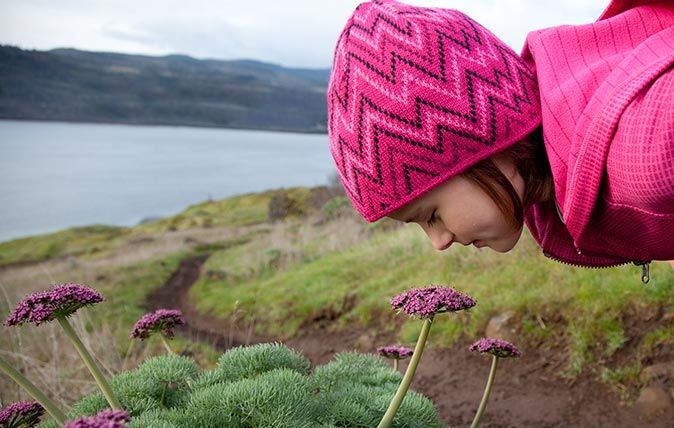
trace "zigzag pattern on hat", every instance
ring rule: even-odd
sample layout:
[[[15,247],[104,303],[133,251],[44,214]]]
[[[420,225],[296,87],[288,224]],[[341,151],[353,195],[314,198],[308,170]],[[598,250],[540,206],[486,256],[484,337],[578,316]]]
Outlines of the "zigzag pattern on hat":
[[[377,1],[361,4],[348,22],[337,43],[332,74],[328,89],[329,129],[332,153],[343,184],[354,205],[366,219],[373,221],[387,214],[475,163],[503,149],[523,137],[537,125],[540,111],[535,78],[519,56],[491,33],[462,13],[454,10],[411,7],[394,1]]]

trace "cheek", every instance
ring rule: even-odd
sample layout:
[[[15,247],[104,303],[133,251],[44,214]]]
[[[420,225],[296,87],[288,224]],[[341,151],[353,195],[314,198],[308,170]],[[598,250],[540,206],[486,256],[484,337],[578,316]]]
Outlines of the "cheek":
[[[502,226],[499,217],[488,211],[474,208],[448,214],[444,223],[447,229],[458,235],[460,239],[467,240],[465,239],[493,238],[503,234]]]
[[[471,230],[479,237],[490,239],[503,239],[516,231],[508,224],[504,215],[492,201],[488,200],[483,202],[479,207],[475,207],[470,211],[466,211],[465,219]]]
[[[496,205],[492,200],[485,196],[473,202],[475,202],[472,206],[465,210],[466,217],[471,218],[476,223],[480,223],[483,225],[497,225],[502,223],[503,216],[502,214]]]
[[[467,239],[472,235],[476,237],[496,239],[503,238],[505,234],[515,232],[506,221],[505,217],[499,209],[495,202],[476,185],[466,179],[459,179],[452,182],[443,192],[442,199],[445,203],[443,209],[439,210],[446,227],[451,231]]]

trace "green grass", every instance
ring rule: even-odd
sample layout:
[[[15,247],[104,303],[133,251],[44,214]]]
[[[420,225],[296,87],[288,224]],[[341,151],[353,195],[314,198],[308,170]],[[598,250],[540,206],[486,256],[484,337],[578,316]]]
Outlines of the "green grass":
[[[130,265],[106,269],[100,272],[108,279],[96,284],[95,288],[105,296],[105,302],[99,305],[96,312],[98,322],[107,322],[115,319],[121,326],[128,326],[128,332],[119,331],[121,336],[127,335],[133,325],[145,311],[142,307],[148,294],[153,290],[161,286],[178,267],[181,260],[189,254],[182,252],[152,260]]]
[[[0,243],[0,266],[9,264],[35,262],[70,256],[90,256],[101,252],[108,248],[114,241],[130,234],[129,228],[99,225],[81,227],[72,228],[49,234],[19,239]]]
[[[194,252],[183,251],[132,264],[97,268],[95,272],[80,270],[57,271],[50,273],[50,281],[57,283],[74,281],[84,283],[100,292],[104,296],[104,301],[92,307],[82,309],[72,316],[75,324],[81,323],[87,333],[82,340],[104,338],[106,344],[97,344],[98,351],[93,353],[102,361],[126,361],[125,356],[129,355],[131,365],[144,355],[160,355],[166,352],[159,338],[155,336],[143,342],[129,338],[132,327],[139,318],[147,312],[144,306],[148,294],[165,283],[177,268],[183,258],[195,255]],[[220,354],[207,343],[192,342],[178,335],[170,344],[176,352],[187,352],[203,367],[214,367]],[[55,336],[50,336],[45,330],[45,326],[26,325],[18,328],[32,331],[23,333],[26,337],[44,341],[40,348],[46,353],[56,348],[63,333],[58,331]],[[59,359],[58,355],[68,355],[67,351],[55,352],[54,360],[50,361],[51,354],[46,354],[46,360],[38,363],[36,359],[36,366],[62,365],[62,371],[58,374],[66,377],[71,363]],[[15,334],[0,336],[0,348],[27,353],[21,342],[16,340]],[[55,397],[58,401],[68,406],[81,397],[76,393],[67,390],[67,394]],[[0,305],[0,315],[3,319],[11,309],[4,300]],[[57,377],[41,378],[48,386],[60,381]],[[26,357],[36,358],[35,354],[26,354]],[[6,385],[2,378],[0,389]]]
[[[674,325],[669,324],[658,327],[647,333],[641,338],[637,338],[639,341],[636,358],[624,364],[613,367],[609,367],[602,365],[600,368],[600,375],[601,379],[614,389],[621,397],[626,402],[633,403],[638,397],[638,392],[646,380],[639,378],[644,366],[643,361],[651,361],[660,354],[674,351]]]
[[[179,214],[153,222],[129,228],[103,225],[96,225],[70,228],[53,233],[28,237],[0,243],[0,266],[21,263],[30,263],[71,256],[80,257],[105,257],[110,249],[124,240],[139,235],[159,234],[168,231],[186,230],[196,228],[223,227],[236,227],[259,224],[267,221],[269,204],[273,196],[281,194],[294,201],[302,212],[312,210],[308,205],[310,189],[305,187],[291,188],[241,195],[222,200],[205,202],[191,206]]]
[[[672,351],[674,351],[674,325],[668,325],[659,327],[645,335],[639,349],[639,354],[641,358],[650,358],[655,354],[658,347],[667,347]]]
[[[639,383],[639,375],[641,368],[639,364],[634,363],[627,366],[614,369],[606,367],[602,367],[600,371],[600,378],[607,384],[620,396],[623,401],[632,402],[636,399],[636,394],[629,392],[634,389],[630,387]]]
[[[267,192],[245,194],[221,200],[205,202],[191,206],[179,214],[150,223],[138,226],[136,230],[150,233],[154,232],[184,230],[199,227],[234,227],[252,225],[267,222],[269,204],[273,196],[283,193],[300,204],[302,209],[306,209],[306,201],[310,189],[303,187],[297,187],[288,189],[265,191]]]
[[[119,351],[124,351],[132,340],[128,337],[134,324],[147,310],[143,308],[147,295],[164,284],[178,267],[183,259],[196,255],[198,252],[181,251],[147,261],[101,270],[98,274],[109,278],[95,285],[96,289],[104,295],[105,301],[97,306],[92,328],[98,328],[105,323],[111,323],[119,326],[117,341],[122,347]],[[211,366],[216,362],[219,354],[207,344],[193,343],[178,336],[173,341],[173,348],[177,350],[189,350],[202,365]],[[165,352],[162,343],[155,337],[138,346],[149,346],[161,353]],[[223,246],[236,245],[240,240],[235,240],[223,244]]]
[[[303,205],[311,191],[307,188],[293,188],[238,196],[221,201],[207,202],[190,207],[180,214],[151,223],[128,228],[98,225],[72,228],[54,233],[0,243],[0,265],[27,264],[70,257],[81,259],[98,258],[96,272],[81,268],[75,263],[70,270],[50,272],[49,282],[83,282],[99,290],[105,297],[105,301],[90,311],[86,311],[87,330],[92,332],[106,326],[116,331],[116,343],[121,347],[114,352],[125,353],[130,344],[129,333],[135,321],[146,311],[143,307],[146,297],[152,290],[163,285],[177,268],[181,260],[197,253],[208,253],[240,247],[257,236],[264,235],[265,230],[255,230],[243,237],[197,245],[190,249],[187,245],[183,251],[161,255],[149,260],[123,265],[104,261],[113,251],[122,252],[129,246],[133,246],[133,238],[148,238],[150,243],[157,239],[157,245],[161,247],[161,236],[167,231],[224,226],[232,228],[266,222],[269,203],[274,195],[281,194]],[[206,366],[211,365],[218,359],[215,351],[207,345],[191,343],[177,336],[175,340],[176,349],[187,349]],[[139,346],[149,346],[152,351],[165,352],[158,341],[151,339]],[[1,312],[10,311],[5,305],[0,305]]]

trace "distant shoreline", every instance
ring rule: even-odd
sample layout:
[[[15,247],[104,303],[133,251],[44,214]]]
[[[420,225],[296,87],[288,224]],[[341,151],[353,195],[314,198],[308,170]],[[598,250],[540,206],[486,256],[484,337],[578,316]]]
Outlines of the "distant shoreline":
[[[34,122],[38,122],[74,124],[90,124],[113,125],[148,127],[164,127],[187,128],[221,129],[250,131],[263,132],[278,132],[300,134],[327,135],[327,129],[322,131],[316,130],[309,130],[273,128],[234,127],[222,126],[217,126],[210,124],[186,124],[164,123],[125,122],[121,121],[88,121],[60,119],[40,119],[3,116],[0,116],[0,121]]]
[[[233,129],[270,130],[276,132],[327,133],[327,92],[330,70],[289,68],[251,60],[201,60],[179,55],[161,57],[81,51],[74,49],[58,49],[47,51],[31,51],[0,45],[0,79],[7,90],[0,90],[0,118],[74,122],[203,127]]]

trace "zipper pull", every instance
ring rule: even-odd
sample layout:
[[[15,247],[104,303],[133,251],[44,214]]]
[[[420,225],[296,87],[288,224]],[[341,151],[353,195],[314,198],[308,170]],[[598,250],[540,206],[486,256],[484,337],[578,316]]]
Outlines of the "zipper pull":
[[[650,280],[650,265],[651,261],[646,261],[642,262],[632,262],[637,266],[641,265],[642,269],[642,273],[641,278],[643,284],[647,284]]]

